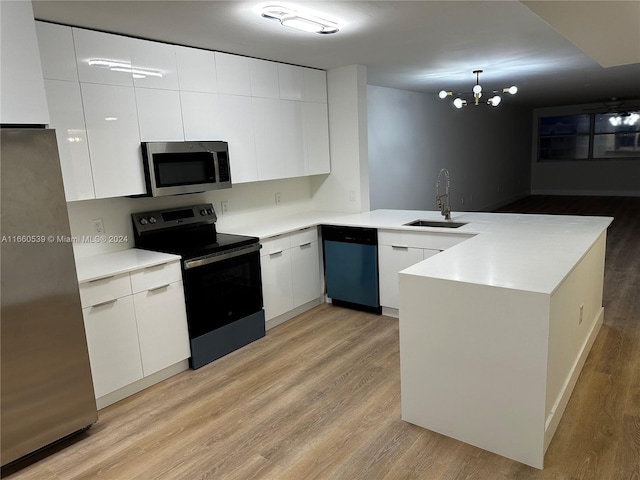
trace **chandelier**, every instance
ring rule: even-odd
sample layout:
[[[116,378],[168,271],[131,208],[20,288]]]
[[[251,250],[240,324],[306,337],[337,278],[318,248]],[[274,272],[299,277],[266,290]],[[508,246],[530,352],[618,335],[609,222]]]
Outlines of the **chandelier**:
[[[474,70],[473,72],[476,76],[476,84],[473,88],[471,93],[457,93],[456,97],[453,101],[454,106],[459,109],[468,105],[467,100],[460,97],[471,97],[475,105],[479,105],[481,103],[485,103],[491,106],[496,107],[500,104],[502,100],[498,93],[507,93],[512,95],[516,94],[518,90],[516,86],[507,87],[502,89],[502,92],[495,90],[491,91],[492,96],[486,100],[486,102],[480,100],[483,95],[483,91],[482,87],[479,83],[479,76],[484,70]],[[439,96],[442,100],[448,96],[453,96],[453,92],[443,90],[439,92]]]

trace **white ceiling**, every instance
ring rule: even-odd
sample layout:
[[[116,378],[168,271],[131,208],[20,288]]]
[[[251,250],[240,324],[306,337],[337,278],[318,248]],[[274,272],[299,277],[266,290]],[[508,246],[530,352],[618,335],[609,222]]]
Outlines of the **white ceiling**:
[[[226,1],[148,1],[33,1],[35,17],[39,19],[178,44],[205,48],[323,69],[355,64],[367,65],[369,84],[436,94],[441,89],[467,93],[475,82],[474,69],[484,69],[480,79],[486,91],[516,84],[520,92],[504,102],[527,106],[547,106],[606,101],[611,98],[640,99],[640,42],[640,2],[598,2],[438,1],[300,1],[295,3],[343,23],[339,33],[332,35],[308,34],[282,27],[276,22],[263,19],[254,11],[257,5],[292,2]],[[550,19],[549,24],[524,4]],[[557,8],[545,9],[537,4],[553,4]],[[619,57],[620,45],[624,45],[626,57]],[[550,25],[565,32],[566,38]],[[600,65],[618,65],[604,68]]]

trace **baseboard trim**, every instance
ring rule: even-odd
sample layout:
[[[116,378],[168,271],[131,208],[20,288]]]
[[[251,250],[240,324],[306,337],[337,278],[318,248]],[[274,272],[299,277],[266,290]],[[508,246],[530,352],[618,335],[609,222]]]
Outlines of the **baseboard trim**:
[[[274,317],[270,319],[265,322],[266,329],[267,331],[313,308],[323,303],[323,299],[324,298],[320,297],[293,309],[278,316]]]

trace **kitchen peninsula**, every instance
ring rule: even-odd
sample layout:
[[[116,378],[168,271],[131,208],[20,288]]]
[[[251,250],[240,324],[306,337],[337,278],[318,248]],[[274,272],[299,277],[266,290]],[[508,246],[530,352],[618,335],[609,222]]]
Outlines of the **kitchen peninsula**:
[[[543,468],[544,454],[554,434],[603,319],[602,300],[606,230],[613,219],[606,217],[591,217],[452,212],[452,221],[466,223],[458,228],[441,228],[405,226],[415,220],[443,220],[438,211],[378,210],[352,215],[305,214],[234,231],[264,238],[323,223],[347,226],[377,228],[379,232],[390,232],[402,239],[423,235],[444,238],[450,244],[440,252],[401,271],[399,275],[399,304],[402,416],[404,420],[538,468]]]

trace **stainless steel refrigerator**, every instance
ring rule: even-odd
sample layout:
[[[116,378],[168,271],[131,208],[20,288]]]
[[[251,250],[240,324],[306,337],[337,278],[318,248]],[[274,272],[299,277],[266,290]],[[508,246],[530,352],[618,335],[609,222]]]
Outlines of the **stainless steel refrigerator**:
[[[2,128],[0,141],[1,211],[0,280],[1,318],[1,405],[1,462],[3,466],[58,440],[88,427],[98,420],[72,246],[69,241],[70,231],[55,134],[53,130],[33,128]]]

